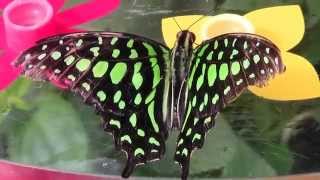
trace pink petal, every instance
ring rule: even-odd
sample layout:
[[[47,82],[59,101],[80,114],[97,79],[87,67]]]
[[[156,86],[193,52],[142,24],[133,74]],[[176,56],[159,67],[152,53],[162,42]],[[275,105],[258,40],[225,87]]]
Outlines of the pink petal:
[[[60,31],[56,32],[59,34],[60,32],[60,34],[69,33],[82,32],[87,30],[78,29],[74,28],[72,28],[65,27],[58,30]]]
[[[91,20],[93,20],[104,16],[109,14],[113,11],[119,6],[120,2],[120,0],[88,0],[88,2],[77,5],[69,9],[64,11],[57,15],[57,21],[62,24],[64,25],[73,26],[85,23]]]
[[[56,12],[62,7],[63,7],[64,4],[66,0],[47,0],[53,7],[54,12]]]
[[[30,180],[41,179],[46,180],[50,179],[57,180],[91,180],[118,180],[122,178],[115,176],[106,176],[108,175],[101,176],[97,176],[86,174],[77,173],[58,170],[54,170],[46,168],[42,168],[28,165],[15,163],[3,160],[0,160],[0,170],[1,168],[0,175],[1,179],[8,180]]]
[[[1,49],[5,48],[6,44],[5,38],[3,37],[5,37],[5,33],[4,28],[3,20],[0,15],[0,37],[2,40],[0,42],[0,49]]]
[[[0,9],[3,9],[6,5],[12,1],[13,0],[0,0]]]
[[[11,64],[11,63],[15,58],[17,55],[17,54],[10,52],[4,52],[4,54],[1,54],[0,61],[0,90],[2,90],[6,88],[8,86],[19,76],[20,72],[21,71],[17,68],[14,68]]]

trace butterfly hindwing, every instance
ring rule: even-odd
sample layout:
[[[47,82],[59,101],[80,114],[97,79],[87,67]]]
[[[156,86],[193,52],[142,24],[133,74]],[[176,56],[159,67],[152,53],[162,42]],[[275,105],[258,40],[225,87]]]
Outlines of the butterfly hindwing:
[[[186,110],[183,124],[177,142],[177,147],[175,156],[175,160],[182,166],[182,178],[185,179],[188,175],[190,159],[191,154],[194,149],[198,149],[202,147],[204,142],[205,134],[214,124],[214,118],[225,106],[234,100],[250,85],[264,86],[271,77],[278,73],[282,73],[285,69],[282,63],[279,50],[272,42],[262,37],[249,34],[234,33],[222,35],[204,42],[195,50],[195,54],[193,59],[187,79],[188,87],[188,95],[186,105]]]
[[[89,33],[75,33],[56,36],[48,38],[37,43],[37,45],[24,52],[16,62],[16,66],[22,66],[24,74],[38,80],[49,80],[57,86],[64,89],[70,90],[81,96],[87,104],[94,106],[99,114],[102,116],[104,129],[113,134],[116,148],[123,150],[127,153],[127,164],[122,176],[127,177],[132,173],[135,166],[150,161],[161,158],[165,150],[165,141],[167,137],[167,130],[164,124],[168,105],[164,104],[163,97],[165,94],[165,72],[168,66],[169,50],[164,46],[151,40],[130,34],[97,32],[91,32]]]

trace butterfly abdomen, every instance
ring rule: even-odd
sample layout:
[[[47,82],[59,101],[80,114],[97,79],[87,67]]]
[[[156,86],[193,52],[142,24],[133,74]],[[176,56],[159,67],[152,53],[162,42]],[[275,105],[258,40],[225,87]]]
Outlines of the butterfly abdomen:
[[[171,54],[171,69],[172,73],[171,88],[170,95],[171,93],[171,119],[169,122],[169,128],[176,128],[176,129],[180,128],[181,124],[184,114],[186,106],[187,89],[186,80],[187,76],[189,72],[189,68],[192,58],[193,54],[193,44],[195,39],[195,35],[191,32],[186,30],[178,33],[176,42]]]

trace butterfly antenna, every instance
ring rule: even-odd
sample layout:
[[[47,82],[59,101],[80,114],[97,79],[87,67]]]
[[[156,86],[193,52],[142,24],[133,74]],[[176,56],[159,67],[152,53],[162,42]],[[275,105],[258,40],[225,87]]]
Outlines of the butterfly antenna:
[[[205,15],[203,15],[199,18],[186,29],[188,30],[194,25],[201,20],[207,16]]]
[[[173,18],[174,22],[175,22],[181,31],[182,31],[182,29],[176,20],[174,16]]]
[[[188,30],[194,25],[203,19],[208,15],[209,15],[213,12],[216,11],[216,10],[218,6],[218,4],[216,4],[213,9],[206,13],[204,14],[206,15],[203,15],[199,18],[186,29]]]

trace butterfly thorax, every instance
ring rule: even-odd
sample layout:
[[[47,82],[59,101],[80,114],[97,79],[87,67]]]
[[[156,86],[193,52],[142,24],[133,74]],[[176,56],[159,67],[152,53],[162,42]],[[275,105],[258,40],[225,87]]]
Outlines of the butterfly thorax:
[[[171,92],[171,124],[169,124],[170,127],[179,128],[181,123],[181,120],[185,110],[185,102],[187,94],[186,93],[186,77],[189,71],[190,62],[192,58],[193,47],[192,47],[195,40],[195,36],[191,31],[185,30],[178,33],[176,42],[174,48],[172,49],[171,60],[172,79]]]

